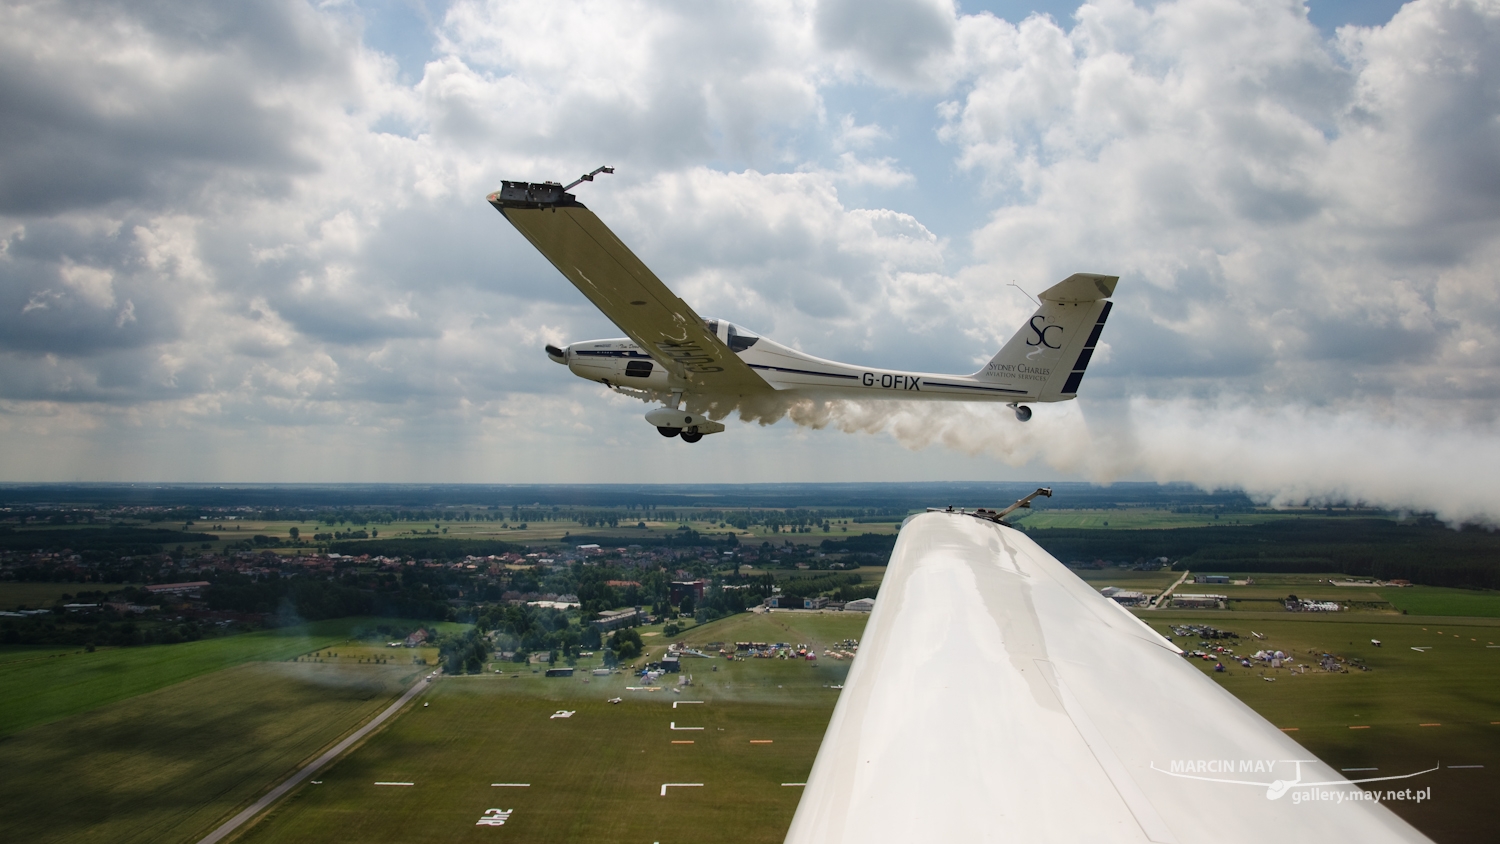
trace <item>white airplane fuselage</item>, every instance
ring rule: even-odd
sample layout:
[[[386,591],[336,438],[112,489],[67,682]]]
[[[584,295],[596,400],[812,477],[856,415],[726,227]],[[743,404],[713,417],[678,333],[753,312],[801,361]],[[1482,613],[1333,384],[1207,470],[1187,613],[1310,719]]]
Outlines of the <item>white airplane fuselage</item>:
[[[856,366],[807,355],[764,337],[756,337],[744,348],[733,351],[776,391],[796,391],[838,398],[905,399],[1020,402],[1036,400],[1051,375],[1055,361],[1021,362],[1005,381],[973,375],[938,374]],[[561,356],[548,351],[550,359],[567,365],[576,376],[613,387],[624,387],[668,393],[686,388],[629,338],[577,341],[560,350]],[[727,323],[718,321],[720,338],[727,341]],[[739,332],[737,338],[755,337]]]

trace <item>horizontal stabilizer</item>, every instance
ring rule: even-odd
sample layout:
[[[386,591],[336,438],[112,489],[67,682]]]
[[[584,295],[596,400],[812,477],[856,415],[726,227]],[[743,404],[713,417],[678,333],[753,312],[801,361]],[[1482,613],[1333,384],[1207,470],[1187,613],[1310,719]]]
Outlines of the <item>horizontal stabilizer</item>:
[[[1041,300],[1062,303],[1074,303],[1091,302],[1112,297],[1119,277],[1087,273],[1076,273],[1043,292],[1040,296]]]

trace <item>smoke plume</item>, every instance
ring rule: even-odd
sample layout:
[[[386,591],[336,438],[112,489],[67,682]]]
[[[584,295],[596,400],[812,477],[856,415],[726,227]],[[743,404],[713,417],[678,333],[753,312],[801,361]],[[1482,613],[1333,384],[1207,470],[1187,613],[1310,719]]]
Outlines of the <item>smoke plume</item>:
[[[1142,399],[1037,405],[1031,422],[1022,423],[1004,406],[949,403],[866,402],[810,399],[741,409],[741,418],[768,424],[784,417],[801,426],[860,434],[886,434],[913,451],[935,446],[995,458],[1015,467],[1036,463],[1098,483],[1132,479],[1190,483],[1206,489],[1237,489],[1270,506],[1356,503],[1412,512],[1430,512],[1450,524],[1500,525],[1500,500],[1493,480],[1500,475],[1500,436],[1492,428],[1367,408],[1321,409],[1294,406],[1263,408],[1241,403]]]

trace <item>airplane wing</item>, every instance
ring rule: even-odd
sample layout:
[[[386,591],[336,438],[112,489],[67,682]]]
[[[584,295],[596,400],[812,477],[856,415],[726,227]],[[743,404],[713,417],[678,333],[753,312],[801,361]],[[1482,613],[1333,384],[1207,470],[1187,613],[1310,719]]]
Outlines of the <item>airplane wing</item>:
[[[702,319],[645,266],[596,215],[557,185],[508,181],[488,199],[550,262],[632,340],[668,371],[698,392],[726,395],[748,395],[773,389],[707,328]]]
[[[1339,774],[1184,660],[1176,647],[1066,569],[1022,532],[968,515],[934,511],[911,518],[902,528],[868,625],[785,840],[790,844],[881,844],[885,842],[1216,842],[1412,842],[1429,840],[1384,806],[1369,799]],[[1423,788],[1418,776],[1388,783],[1394,789]]]

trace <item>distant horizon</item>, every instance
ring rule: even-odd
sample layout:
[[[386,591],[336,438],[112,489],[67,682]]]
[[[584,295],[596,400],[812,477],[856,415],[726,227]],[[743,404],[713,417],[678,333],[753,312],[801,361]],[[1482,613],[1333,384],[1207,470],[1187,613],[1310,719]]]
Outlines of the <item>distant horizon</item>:
[[[50,507],[253,508],[282,509],[472,507],[492,510],[502,507],[701,507],[734,509],[865,508],[905,510],[948,507],[977,508],[1005,505],[1044,486],[1054,491],[1053,497],[1035,499],[1035,509],[1165,509],[1189,507],[1234,513],[1268,505],[1241,490],[1205,490],[1192,484],[1130,481],[1106,485],[1080,481],[937,481],[883,482],[693,483],[577,483],[521,484],[327,483],[245,484],[69,482],[37,483],[0,483],[0,508]],[[1356,502],[1330,505],[1320,501],[1312,506],[1387,512],[1393,511]]]

